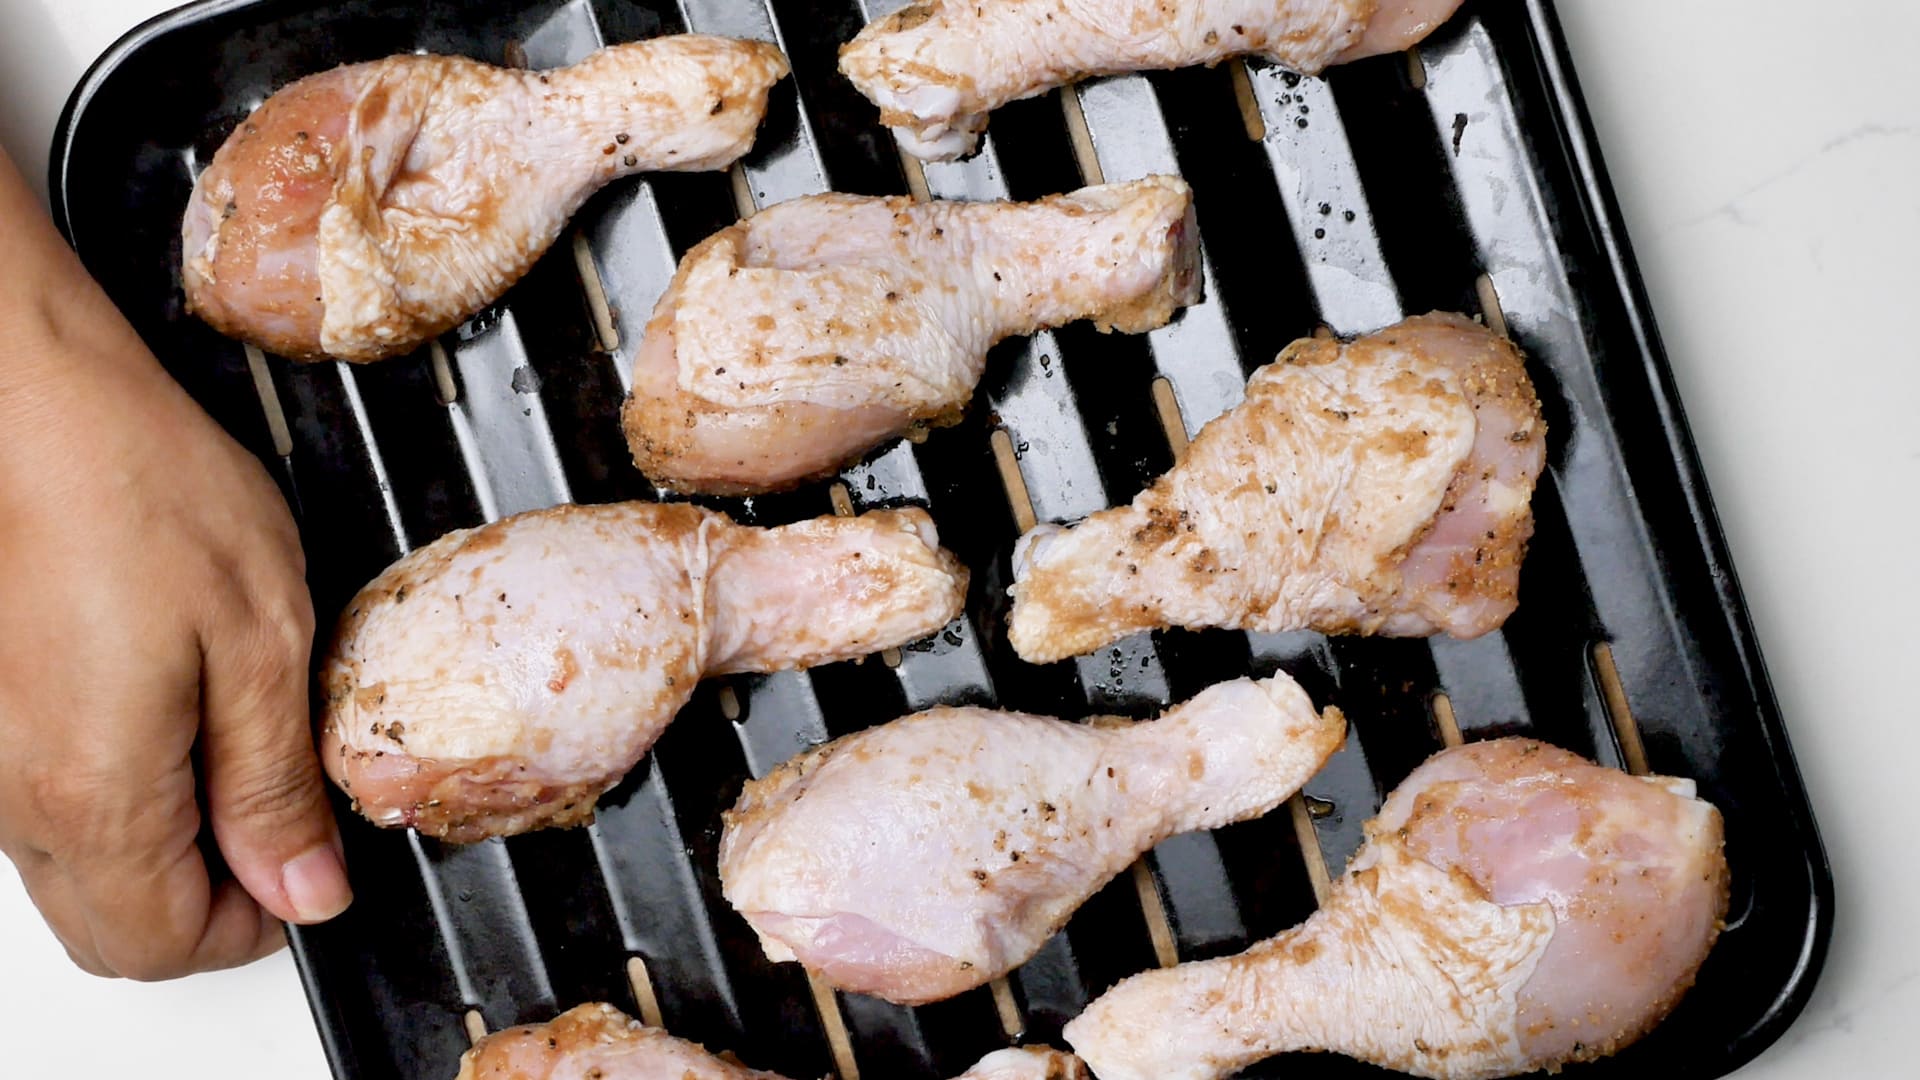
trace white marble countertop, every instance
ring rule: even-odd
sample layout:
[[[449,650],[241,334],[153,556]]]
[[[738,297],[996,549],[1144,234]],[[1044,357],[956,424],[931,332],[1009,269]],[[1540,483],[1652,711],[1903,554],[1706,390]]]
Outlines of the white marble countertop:
[[[1905,773],[1920,757],[1920,713],[1901,673],[1919,646],[1920,562],[1907,550],[1920,526],[1920,345],[1901,321],[1920,288],[1920,96],[1911,83],[1911,47],[1920,37],[1920,6],[1897,0],[1690,0],[1559,0],[1575,60],[1834,866],[1840,899],[1832,952],[1810,1007],[1784,1039],[1738,1076],[1750,1080],[1811,1076],[1916,1076],[1905,1025],[1920,1006],[1920,860],[1911,856],[1920,789]],[[325,1080],[327,1072],[293,968],[285,954],[242,970],[158,985],[98,981],[72,969],[9,873],[0,882],[0,1012],[7,1074]],[[38,180],[58,110],[86,65],[124,30],[171,5],[165,0],[8,0],[0,6],[0,142]]]

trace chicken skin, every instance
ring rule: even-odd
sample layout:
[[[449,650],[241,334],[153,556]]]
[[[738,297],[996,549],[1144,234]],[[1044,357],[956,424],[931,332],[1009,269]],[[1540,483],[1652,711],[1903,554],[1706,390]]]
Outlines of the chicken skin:
[[[1002,338],[1090,318],[1103,330],[1142,332],[1165,324],[1177,308],[1198,300],[1200,281],[1190,190],[1175,177],[1151,177],[1138,182],[1093,187],[1027,204],[934,202],[828,194],[780,203],[716,234],[688,253],[656,310],[637,356],[623,423],[636,463],[653,481],[687,492],[740,493],[778,489],[830,472],[915,423],[959,414],[981,376],[988,348]]]
[[[230,137],[197,182],[183,222],[183,283],[190,309],[221,331],[292,359],[370,361],[405,352],[447,330],[504,293],[552,243],[570,217],[594,191],[616,178],[643,171],[720,169],[747,152],[765,110],[769,88],[788,72],[784,56],[771,44],[680,34],[608,48],[571,67],[543,73],[503,69],[459,57],[404,55],[340,68],[299,80],[268,99]]]
[[[1083,1062],[1071,1054],[1042,1047],[1020,1047],[990,1053],[956,1080],[1092,1080]]]
[[[487,1035],[463,1056],[457,1080],[786,1080],[776,1074],[750,1069],[712,1055],[703,1048],[629,1018],[610,1005],[596,1003],[575,1007],[549,1023],[525,1025]],[[1086,1069],[1072,1055],[1053,1050],[1020,1048],[993,1052],[956,1080],[1086,1080]]]
[[[1010,640],[1021,657],[1038,664],[1086,653],[1140,630],[1174,626],[1421,636],[1442,632],[1469,639],[1500,626],[1517,605],[1519,570],[1533,525],[1529,499],[1544,460],[1544,421],[1521,355],[1511,342],[1460,316],[1429,314],[1347,343],[1317,337],[1296,342],[1251,377],[1244,402],[1203,427],[1184,461],[1141,493],[1130,506],[1100,511],[1074,527],[1040,526],[1023,537],[1016,550]]]
[[[972,152],[993,108],[1087,77],[1215,63],[1236,56],[1259,56],[1302,74],[1316,74],[1329,65],[1411,47],[1453,14],[1459,0],[1009,0],[925,0],[872,23],[840,51],[840,70],[875,104],[905,150],[926,160],[948,160]]]
[[[1512,1075],[1608,1055],[1637,1039],[1666,1016],[1689,986],[1717,936],[1729,895],[1720,814],[1683,779],[1629,776],[1532,740],[1507,738],[1450,749],[1432,757],[1397,789],[1368,828],[1368,840],[1318,912],[1302,925],[1235,956],[1137,975],[1118,984],[1065,1028],[1066,1037],[1102,1080],[1215,1080],[1285,1050],[1328,1050],[1419,1076],[1464,1080]]]
[[[1214,686],[1153,723],[1087,725],[976,708],[940,708],[848,736],[798,756],[764,778],[750,782],[725,822],[719,862],[724,894],[756,930],[770,959],[797,961],[836,987],[910,1005],[944,999],[994,979],[1029,959],[1087,898],[1156,843],[1172,835],[1260,816],[1280,804],[1312,776],[1342,743],[1346,724],[1337,709],[1318,714],[1299,686],[1282,673],[1259,683],[1245,678]]]
[[[706,675],[804,668],[908,643],[941,629],[962,610],[967,572],[938,545],[931,519],[916,509],[817,519],[769,530],[738,526],[722,514],[686,505],[627,503],[545,509],[447,535],[401,559],[360,592],[345,614],[324,665],[323,763],[372,821],[462,842],[588,820],[596,799],[636,764]]]
[[[522,1025],[486,1035],[463,1055],[457,1080],[655,1080],[786,1080],[774,1073],[750,1069],[716,1057],[698,1044],[676,1038],[624,1015],[611,1005],[595,1003],[575,1007],[547,1023]]]

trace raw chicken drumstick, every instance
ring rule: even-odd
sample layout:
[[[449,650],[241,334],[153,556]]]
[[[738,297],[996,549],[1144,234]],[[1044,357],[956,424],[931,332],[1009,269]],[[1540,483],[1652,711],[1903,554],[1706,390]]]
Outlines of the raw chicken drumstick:
[[[596,799],[636,764],[707,674],[789,670],[860,656],[933,634],[962,610],[967,576],[955,558],[939,547],[931,519],[916,509],[817,519],[768,530],[736,525],[722,514],[686,505],[626,504],[557,507],[450,534],[402,558],[358,594],[343,619],[323,669],[325,768],[371,820],[461,842],[588,820]]]
[[[546,1023],[522,1025],[487,1034],[463,1055],[457,1080],[577,1080],[590,1076],[605,1080],[786,1080],[776,1074],[747,1068],[714,1056],[698,1044],[673,1037],[662,1029],[645,1026],[606,1003],[579,1005]]]
[[[1156,843],[1176,833],[1213,828],[1266,813],[1294,793],[1342,743],[1346,724],[1337,709],[1317,715],[1305,693],[1284,673],[1261,682],[1242,679],[1214,686],[1152,723],[1093,726],[977,708],[940,708],[851,735],[804,753],[747,787],[725,821],[719,862],[725,896],[756,930],[770,959],[798,961],[834,986],[910,1005],[940,1000],[987,982],[1029,959],[1087,898]]]
[[[785,1080],[777,1074],[749,1069],[714,1056],[696,1044],[676,1038],[659,1029],[647,1027],[607,1004],[581,1005],[544,1024],[523,1025],[487,1035],[463,1055],[458,1080]],[[1084,1066],[1070,1054],[1043,1048],[994,1051],[957,1080],[1087,1080]]]
[[[1151,177],[1141,181],[1089,188],[1027,204],[932,202],[827,194],[780,203],[712,236],[687,254],[650,322],[638,353],[623,424],[637,465],[653,480],[684,492],[741,493],[778,489],[833,470],[918,421],[958,415],[981,376],[988,348],[1002,338],[1090,318],[1104,330],[1143,331],[1165,324],[1178,307],[1197,301],[1200,285],[1189,188],[1175,177]]]
[[[840,50],[840,70],[875,104],[905,150],[927,160],[947,160],[971,152],[995,107],[1091,76],[1211,64],[1239,55],[1259,56],[1303,74],[1316,74],[1328,65],[1409,48],[1452,15],[1461,0],[925,0],[872,23]]]
[[[1521,355],[1511,342],[1460,316],[1429,314],[1348,343],[1316,338],[1296,342],[1251,377],[1245,402],[1203,427],[1182,462],[1124,507],[1097,512],[1073,528],[1042,525],[1016,547],[1010,640],[1021,657],[1036,664],[1090,652],[1139,630],[1171,626],[1200,627],[1474,637],[1500,626],[1517,605],[1519,569],[1532,528],[1530,496],[1544,461],[1544,421]]]
[[[1366,843],[1318,912],[1305,923],[1235,956],[1141,974],[1119,983],[1064,1029],[1067,1038],[1102,1080],[1216,1080],[1274,1054],[1294,1050],[1329,1050],[1416,1075],[1461,1080],[1505,1076],[1608,1055],[1631,1043],[1664,1018],[1691,983],[1719,931],[1729,896],[1720,814],[1684,779],[1628,776],[1531,739],[1506,738],[1443,751],[1412,773],[1368,826]]]
[[[1091,1080],[1091,1076],[1083,1062],[1072,1054],[1043,1047],[1022,1047],[1005,1049],[988,1054],[956,1080]]]
[[[608,48],[573,66],[545,73],[503,69],[463,58],[405,55],[340,68],[300,80],[267,99],[227,140],[196,184],[183,224],[183,282],[190,308],[221,331],[286,357],[367,361],[402,353],[449,329],[506,291],[554,241],[568,219],[593,192],[615,178],[643,171],[721,169],[746,152],[765,111],[769,87],[788,72],[784,56],[771,44],[680,34]]]

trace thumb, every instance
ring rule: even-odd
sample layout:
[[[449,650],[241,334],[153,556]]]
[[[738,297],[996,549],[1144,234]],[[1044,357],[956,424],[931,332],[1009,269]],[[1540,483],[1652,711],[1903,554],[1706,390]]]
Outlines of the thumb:
[[[215,839],[233,875],[262,907],[288,922],[315,923],[337,916],[351,901],[337,824],[326,795],[309,722],[307,676],[313,624],[309,602],[302,595],[283,606],[280,616],[244,615],[225,634],[208,634],[203,651],[203,757],[208,806]]]

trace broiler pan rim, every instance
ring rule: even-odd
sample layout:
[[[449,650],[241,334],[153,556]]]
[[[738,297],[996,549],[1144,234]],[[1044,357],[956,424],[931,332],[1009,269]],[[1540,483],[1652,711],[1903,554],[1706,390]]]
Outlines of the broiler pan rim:
[[[1633,405],[1607,417],[1611,436],[1638,458],[1616,462],[1623,473],[1650,477],[1647,447],[1662,446],[1680,514],[1648,525],[1649,560],[1670,575],[1699,576],[1689,605],[1672,616],[1684,632],[1725,637],[1728,648],[1702,661],[1703,698],[1749,703],[1751,716],[1714,711],[1674,722],[1686,739],[1752,738],[1765,754],[1742,776],[1715,777],[1747,797],[1773,797],[1786,827],[1766,838],[1778,902],[1805,909],[1804,931],[1753,944],[1731,931],[1721,947],[1763,949],[1788,974],[1763,988],[1769,1001],[1738,1034],[1712,1047],[1664,1037],[1661,1046],[1703,1075],[1731,1072],[1774,1041],[1805,1005],[1826,952],[1833,914],[1832,880],[1698,459],[1551,2],[1536,0],[1502,9],[1474,0],[1461,17],[1477,19],[1500,51],[1506,90],[1513,96],[1530,156],[1525,165],[1556,213],[1562,248],[1579,247],[1588,256],[1571,276],[1583,318],[1608,338],[1608,387],[1620,386]],[[195,85],[185,39],[217,27],[252,27],[265,49],[298,52],[314,43],[276,42],[271,30],[305,13],[368,8],[366,1],[329,5],[307,0],[204,0],[150,20],[123,37],[94,64],[70,98],[55,135],[49,186],[55,220],[161,356],[217,418],[266,460],[297,507],[310,495],[297,471],[272,452],[272,434],[232,368],[212,373],[190,370],[197,358],[181,345],[205,341],[183,319],[176,290],[159,288],[155,272],[127,269],[128,251],[107,244],[115,229],[137,224],[131,249],[153,256],[177,219],[178,206],[143,202],[146,178],[167,168],[163,151],[195,144],[175,126],[170,147],[125,111],[128,79],[169,63],[184,70],[178,85]],[[376,991],[342,982],[328,961],[339,945],[320,930],[296,928],[290,933],[330,1060],[339,1076],[398,1076],[400,1055],[383,1064],[366,1050],[406,1039],[414,1023],[444,1024],[404,1015],[404,987],[381,986],[388,1027],[382,1031],[353,1031],[352,1008],[341,1003]],[[148,116],[183,115],[199,99],[174,101],[157,94]],[[655,6],[593,0],[645,24]],[[387,5],[389,18],[428,20],[425,3]],[[390,942],[392,964],[443,962]],[[590,7],[588,0],[546,0],[526,10]],[[545,970],[528,986],[562,997]],[[1631,1066],[1624,1058],[1585,1069],[1595,1075]],[[658,8],[670,25],[694,3]],[[308,71],[288,69],[263,76],[277,84]],[[325,434],[302,428],[294,415],[296,442]],[[1636,699],[1636,712],[1655,712],[1662,702]],[[811,124],[846,119],[809,113]],[[693,889],[702,870],[685,868]],[[473,985],[477,998],[495,992]]]

